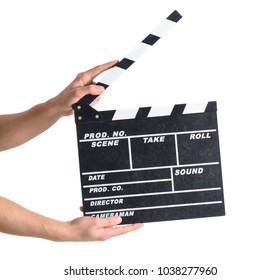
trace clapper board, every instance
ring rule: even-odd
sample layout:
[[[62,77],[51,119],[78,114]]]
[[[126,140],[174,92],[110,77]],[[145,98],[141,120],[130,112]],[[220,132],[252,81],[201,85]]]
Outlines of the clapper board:
[[[160,107],[155,106],[131,109],[113,110],[98,112],[89,105],[95,97],[88,94],[73,106],[75,114],[84,215],[102,218],[121,215],[123,224],[139,222],[150,222],[218,216],[225,215],[217,117],[217,102],[210,102],[195,104],[178,104]],[[181,15],[175,10],[150,34],[133,50],[122,60],[98,83],[106,88],[142,54],[176,23],[181,19]]]

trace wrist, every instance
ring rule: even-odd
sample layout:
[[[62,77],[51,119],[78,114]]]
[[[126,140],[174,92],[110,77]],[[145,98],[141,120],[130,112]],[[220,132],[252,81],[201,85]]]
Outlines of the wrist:
[[[70,241],[71,241],[70,235],[71,233],[69,229],[69,227],[68,222],[64,222],[55,220],[51,220],[47,225],[44,225],[44,233],[42,237],[41,235],[42,238],[57,242]]]
[[[56,98],[53,98],[41,104],[42,105],[49,116],[51,118],[56,121],[62,117],[65,116],[65,112],[62,107],[61,105],[60,107],[58,100],[57,102]]]

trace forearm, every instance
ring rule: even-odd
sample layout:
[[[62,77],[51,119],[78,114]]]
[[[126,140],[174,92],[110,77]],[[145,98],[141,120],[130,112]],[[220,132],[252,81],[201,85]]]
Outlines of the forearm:
[[[62,222],[40,215],[29,210],[5,198],[0,197],[0,232],[16,235],[34,237],[46,239],[54,241],[62,241],[67,239],[67,223]]]
[[[109,238],[127,233],[139,228],[144,224],[135,224],[118,227],[114,227],[122,222],[120,217],[99,218],[87,217],[80,217],[68,222],[62,222],[37,214],[5,198],[0,197],[0,232],[16,235],[40,238],[55,241],[103,241]]]
[[[4,115],[0,116],[0,151],[6,150],[20,145],[28,141],[43,132],[55,123],[59,119],[63,116],[70,116],[73,112],[72,105],[78,101],[87,94],[91,94],[97,96],[103,93],[104,89],[102,86],[98,86],[93,83],[93,79],[101,73],[114,66],[119,61],[113,61],[97,66],[85,72],[80,73],[62,92],[53,98],[46,102],[35,106],[24,112],[16,114]],[[97,99],[90,105],[94,105],[99,100]]]
[[[53,125],[62,115],[53,100],[48,101],[37,105],[26,111],[19,113],[15,114],[3,115],[0,116],[0,151],[6,150],[21,145],[35,137],[43,132]]]

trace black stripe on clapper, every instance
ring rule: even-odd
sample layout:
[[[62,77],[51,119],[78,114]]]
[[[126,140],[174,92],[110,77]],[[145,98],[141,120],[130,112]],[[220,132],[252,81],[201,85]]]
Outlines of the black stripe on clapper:
[[[152,46],[153,45],[161,38],[157,36],[152,34],[150,34],[141,42]]]
[[[178,11],[176,10],[170,14],[166,19],[170,20],[174,22],[178,22],[182,17]]]
[[[126,70],[127,69],[136,61],[131,60],[127,58],[124,58],[115,66]]]

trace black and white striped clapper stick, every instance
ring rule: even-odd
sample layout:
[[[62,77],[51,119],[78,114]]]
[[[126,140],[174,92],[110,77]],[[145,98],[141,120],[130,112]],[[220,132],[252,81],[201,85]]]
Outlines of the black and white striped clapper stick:
[[[118,64],[111,69],[109,71],[97,84],[102,86],[106,89],[108,87],[123,73],[141,56],[148,50],[162,37],[179,21],[182,17],[178,11],[175,10],[160,24],[146,37],[127,54]],[[89,94],[82,98],[76,105],[83,104],[89,104],[97,97]]]

